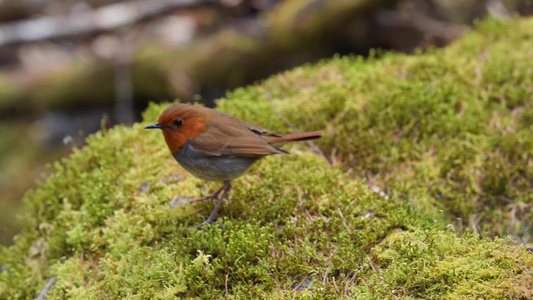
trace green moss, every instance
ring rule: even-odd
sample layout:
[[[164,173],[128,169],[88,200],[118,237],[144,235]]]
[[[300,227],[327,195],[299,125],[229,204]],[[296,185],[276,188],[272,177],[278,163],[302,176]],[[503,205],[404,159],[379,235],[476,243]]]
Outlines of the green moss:
[[[24,232],[15,239],[15,246],[0,248],[0,261],[10,271],[0,271],[0,299],[34,298],[52,276],[59,278],[47,297],[85,299],[127,298],[138,299],[198,298],[273,299],[305,299],[480,298],[525,299],[533,295],[532,255],[509,239],[486,239],[478,236],[511,234],[516,238],[530,236],[532,160],[531,123],[531,64],[528,59],[533,21],[521,20],[505,23],[489,20],[479,25],[478,32],[469,34],[449,48],[413,56],[382,54],[368,58],[338,57],[272,77],[261,84],[232,92],[218,107],[245,120],[281,132],[289,130],[276,108],[301,130],[326,129],[326,137],[316,142],[334,161],[334,168],[329,168],[322,157],[305,151],[305,144],[291,146],[292,155],[266,157],[245,176],[234,182],[229,201],[222,208],[217,225],[191,230],[213,207],[213,203],[182,204],[172,209],[174,203],[210,193],[220,183],[207,183],[189,176],[173,160],[160,133],[144,130],[140,123],[130,128],[119,126],[88,137],[87,146],[52,166],[56,170],[47,181],[25,195]],[[144,114],[145,122],[153,122],[166,105],[151,105]]]
[[[414,233],[414,232],[397,231],[392,233],[379,245],[373,249],[372,256],[377,266],[382,270],[379,275],[375,274],[369,281],[371,285],[381,290],[386,291],[390,289],[409,288],[411,296],[416,297],[429,298],[437,296],[443,299],[480,298],[489,299],[506,298],[524,298],[531,293],[531,281],[533,275],[522,266],[529,264],[532,256],[523,248],[516,248],[510,251],[502,239],[488,244],[476,237],[466,235],[459,243],[454,236],[440,232],[431,231]],[[516,257],[524,257],[526,261],[517,261]]]
[[[326,128],[328,134],[317,142],[329,157],[332,152],[336,155],[342,168],[389,192],[394,197],[409,200],[417,207],[435,215],[439,209],[446,210],[451,221],[458,217],[464,220],[476,219],[477,231],[492,235],[504,236],[510,234],[525,241],[533,234],[532,218],[533,189],[529,183],[533,177],[532,102],[531,94],[533,83],[530,43],[533,32],[533,20],[519,20],[507,23],[491,19],[479,24],[477,32],[471,33],[444,50],[430,50],[422,55],[413,56],[385,53],[379,53],[379,58],[372,57],[367,61],[353,57],[339,57],[272,77],[259,86],[235,91],[228,98],[235,101],[221,102],[222,109],[281,131],[287,127],[278,117],[272,117],[273,108],[269,108],[269,94],[273,97],[282,114],[302,130]]]

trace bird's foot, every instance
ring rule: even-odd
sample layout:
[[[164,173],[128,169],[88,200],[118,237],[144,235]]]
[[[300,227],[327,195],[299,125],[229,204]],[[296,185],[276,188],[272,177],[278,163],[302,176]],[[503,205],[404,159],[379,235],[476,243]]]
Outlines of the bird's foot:
[[[206,221],[205,218],[203,223],[195,227],[196,228],[200,228],[205,224],[214,224],[215,222],[216,215],[223,202],[224,198],[226,198],[228,192],[231,187],[231,186],[229,181],[225,181],[223,186],[216,191],[211,197],[218,197],[218,195],[224,188],[224,192],[222,195],[218,200],[215,206],[208,219]]]

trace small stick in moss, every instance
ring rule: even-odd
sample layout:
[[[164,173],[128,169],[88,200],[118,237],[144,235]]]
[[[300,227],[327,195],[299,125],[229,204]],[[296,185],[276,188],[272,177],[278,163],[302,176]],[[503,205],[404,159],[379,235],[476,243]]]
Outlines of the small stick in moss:
[[[230,272],[228,271],[225,277],[225,291],[226,299],[229,299],[228,284],[228,280]]]
[[[36,299],[37,300],[44,300],[48,291],[52,288],[55,283],[57,279],[56,277],[52,277],[48,282],[44,288]]]

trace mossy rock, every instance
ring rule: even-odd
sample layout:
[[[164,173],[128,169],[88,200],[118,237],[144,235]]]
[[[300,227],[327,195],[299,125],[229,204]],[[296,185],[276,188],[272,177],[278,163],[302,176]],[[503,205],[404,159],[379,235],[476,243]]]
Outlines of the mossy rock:
[[[288,148],[292,155],[266,157],[233,185],[229,201],[222,207],[217,225],[191,230],[214,207],[212,202],[188,204],[186,199],[205,195],[217,188],[219,183],[207,183],[189,176],[172,158],[160,133],[144,130],[142,124],[104,130],[89,137],[86,146],[54,165],[55,173],[25,196],[24,232],[15,238],[15,246],[0,248],[0,299],[34,298],[50,278],[58,277],[47,298],[99,299],[118,298],[145,299],[193,298],[278,299],[310,299],[477,298],[526,299],[533,296],[533,255],[510,238],[499,238],[509,234],[524,238],[532,234],[526,225],[531,216],[531,174],[532,98],[526,91],[533,86],[530,42],[533,35],[533,20],[518,20],[508,23],[490,20],[449,48],[412,56],[385,54],[367,59],[340,57],[277,75],[256,86],[236,90],[219,103],[219,109],[275,131],[288,131],[286,123],[276,112],[274,106],[301,130],[326,129],[326,137],[316,142],[335,163],[333,168],[302,144]],[[154,121],[167,104],[150,106],[143,116],[146,123]],[[451,222],[456,215],[471,222]],[[511,203],[517,206],[511,216]]]

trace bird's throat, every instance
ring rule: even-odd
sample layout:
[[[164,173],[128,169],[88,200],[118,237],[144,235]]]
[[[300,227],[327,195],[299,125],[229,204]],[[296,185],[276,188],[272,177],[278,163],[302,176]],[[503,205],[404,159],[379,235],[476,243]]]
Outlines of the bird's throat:
[[[168,147],[173,155],[177,154],[182,147],[187,143],[187,141],[186,137],[182,134],[178,132],[171,132],[168,130],[163,129],[163,134]]]

